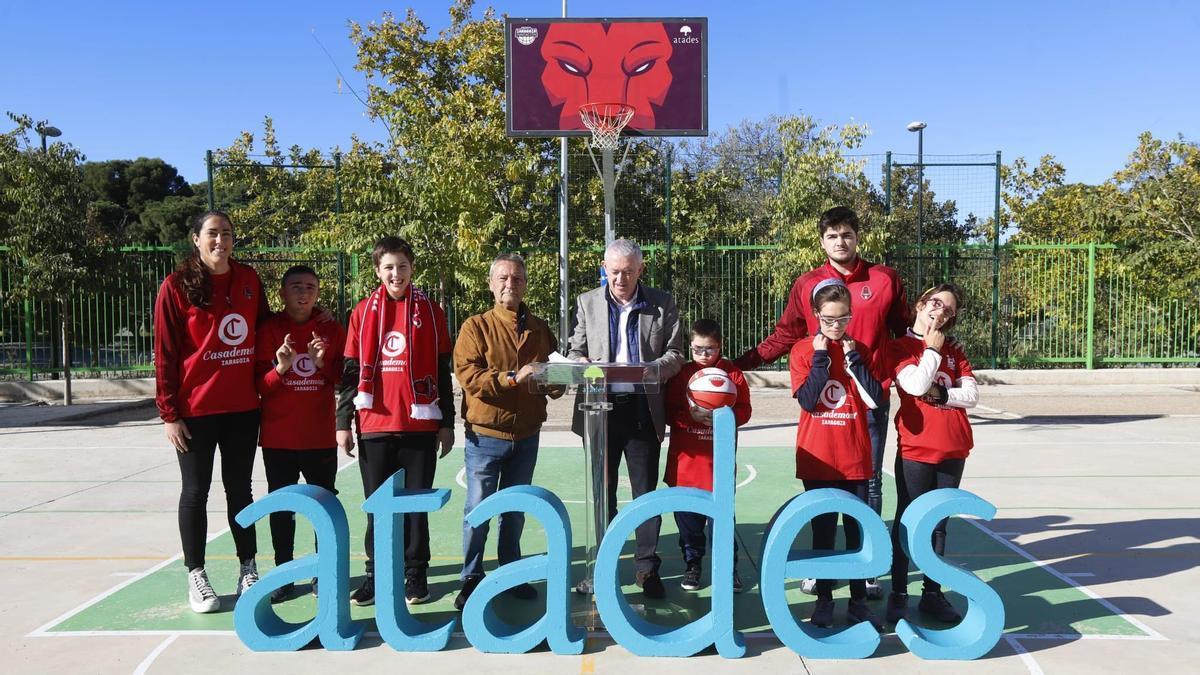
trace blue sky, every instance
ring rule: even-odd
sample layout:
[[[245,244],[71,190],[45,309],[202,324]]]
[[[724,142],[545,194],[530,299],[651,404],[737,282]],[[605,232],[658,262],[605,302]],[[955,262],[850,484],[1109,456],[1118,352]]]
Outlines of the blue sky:
[[[1141,131],[1200,140],[1200,61],[1195,52],[1200,29],[1200,3],[1179,2],[736,2],[572,1],[571,16],[709,16],[710,129],[781,112],[809,114],[827,123],[865,122],[874,130],[863,152],[915,152],[916,138],[903,129],[912,119],[926,120],[925,151],[930,154],[1003,153],[1005,159],[1053,154],[1067,166],[1069,180],[1099,183],[1121,167]],[[390,9],[400,15],[408,5],[360,1],[228,2],[21,2],[0,4],[0,108],[50,120],[92,160],[158,155],[174,165],[191,181],[204,180],[204,150],[228,145],[241,130],[259,131],[263,116],[273,116],[282,145],[346,146],[352,132],[369,139],[383,139],[383,129],[363,117],[361,105],[349,94],[337,94],[335,69],[312,37],[313,30],[353,82],[360,83],[346,21],[368,22]],[[494,7],[513,16],[558,16],[561,1],[500,2]],[[446,23],[448,0],[410,3],[435,31]]]

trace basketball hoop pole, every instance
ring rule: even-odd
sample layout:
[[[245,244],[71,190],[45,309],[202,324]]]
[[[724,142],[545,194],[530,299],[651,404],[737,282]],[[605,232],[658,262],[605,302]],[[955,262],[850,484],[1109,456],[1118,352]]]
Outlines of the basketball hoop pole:
[[[605,241],[606,249],[615,239],[616,210],[615,203],[615,180],[614,153],[613,149],[602,149],[602,177],[604,196]]]

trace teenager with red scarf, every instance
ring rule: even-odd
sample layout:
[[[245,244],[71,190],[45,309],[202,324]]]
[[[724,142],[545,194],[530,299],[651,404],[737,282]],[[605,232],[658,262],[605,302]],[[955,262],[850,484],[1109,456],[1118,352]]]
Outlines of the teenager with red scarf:
[[[337,410],[337,444],[350,457],[355,446],[350,420],[356,420],[360,442],[359,463],[365,495],[369,496],[397,471],[404,468],[407,489],[431,489],[440,445],[442,458],[448,454],[454,441],[454,412],[451,373],[451,343],[446,315],[438,304],[411,284],[415,258],[411,246],[400,237],[386,236],[377,241],[372,257],[380,286],[356,306],[351,314],[344,355],[345,363]],[[407,604],[418,604],[429,600],[427,573],[430,558],[428,520],[426,513],[405,514],[405,596]],[[352,595],[352,603],[362,606],[375,603],[373,517],[368,513],[365,539],[366,579]]]
[[[167,438],[177,452],[182,482],[178,513],[184,563],[188,570],[188,599],[193,612],[216,612],[221,606],[204,567],[207,526],[206,506],[217,448],[220,447],[222,481],[226,495],[227,515],[240,563],[236,589],[238,596],[257,580],[255,528],[238,526],[234,516],[252,502],[251,478],[259,430],[259,401],[254,382],[256,322],[270,314],[260,278],[252,267],[233,261],[234,231],[228,215],[215,211],[201,214],[191,225],[192,252],[164,281],[155,300],[154,331],[157,405]]]
[[[740,368],[747,371],[775,361],[805,337],[818,335],[820,328],[810,303],[816,285],[827,279],[839,279],[846,285],[855,305],[855,314],[846,331],[875,355],[868,365],[887,391],[890,385],[884,356],[889,338],[904,336],[910,322],[903,284],[896,271],[884,265],[863,260],[857,253],[860,224],[856,212],[841,205],[825,211],[818,222],[820,244],[827,256],[826,263],[798,277],[789,294],[787,305],[772,334],[733,362]],[[884,395],[876,408],[867,413],[872,452],[872,470],[868,483],[867,503],[878,515],[882,509],[882,465],[890,413],[890,398]],[[868,598],[882,598],[882,589],[875,579],[867,581]],[[807,579],[801,583],[805,593],[814,593],[815,580]]]
[[[802,480],[805,491],[827,488],[844,490],[866,502],[867,482],[872,470],[871,442],[868,426],[868,413],[886,393],[869,369],[873,352],[849,336],[846,329],[851,320],[851,294],[841,279],[826,279],[816,285],[811,300],[814,316],[821,326],[812,339],[797,342],[791,350],[789,362],[792,390],[801,407],[796,444],[796,477]],[[847,620],[852,624],[866,621],[882,633],[882,624],[868,607],[865,579],[851,579]],[[816,626],[831,627],[833,623],[833,580],[816,580],[817,601],[809,621]],[[814,550],[831,550],[835,544],[838,513],[827,513],[812,519],[812,538]],[[842,516],[847,551],[861,548],[861,527],[856,520]]]
[[[908,559],[899,541],[901,517],[910,503],[930,490],[959,487],[967,456],[973,446],[973,433],[965,411],[978,403],[978,390],[971,366],[958,341],[947,338],[946,332],[953,327],[964,306],[962,290],[945,282],[928,290],[917,300],[914,324],[905,337],[894,340],[888,346],[888,358],[900,394],[901,404],[896,419],[898,447],[895,463],[897,506],[892,529],[893,559],[891,575],[892,587],[886,613],[887,622],[894,624],[907,617],[908,593]],[[918,611],[943,622],[952,623],[961,620],[961,614],[944,596],[939,583],[925,576]],[[933,551],[944,557],[947,521],[942,520],[932,534]]]

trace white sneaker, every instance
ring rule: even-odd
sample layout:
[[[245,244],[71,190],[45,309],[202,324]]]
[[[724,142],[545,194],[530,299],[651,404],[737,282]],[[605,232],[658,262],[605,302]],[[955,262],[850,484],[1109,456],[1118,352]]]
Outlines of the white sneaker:
[[[816,595],[816,587],[817,579],[806,578],[802,580],[800,588],[802,593],[810,595]]]
[[[255,560],[252,559],[241,563],[240,566],[236,595],[239,596],[253,585],[258,582],[259,578]]]
[[[874,600],[881,599],[884,595],[882,586],[879,584],[877,579],[866,579],[866,595],[868,599]]]
[[[197,613],[210,613],[218,611],[220,607],[220,601],[211,584],[204,568],[197,568],[188,573],[188,598],[191,609]]]

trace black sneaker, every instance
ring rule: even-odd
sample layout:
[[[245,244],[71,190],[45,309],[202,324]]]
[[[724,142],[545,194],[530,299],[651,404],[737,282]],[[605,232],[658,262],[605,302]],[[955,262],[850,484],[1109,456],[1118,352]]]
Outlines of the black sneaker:
[[[636,582],[642,589],[643,594],[645,598],[657,600],[665,599],[665,587],[661,579],[657,573],[652,572],[644,574],[638,573]]]
[[[528,583],[522,583],[506,591],[518,600],[528,601],[538,599],[538,593],[535,587]]]
[[[357,606],[369,606],[374,604],[375,600],[375,588],[373,575],[367,575],[363,583],[351,596],[351,603]]]
[[[945,597],[941,590],[937,591],[927,591],[923,592],[918,608],[921,613],[929,615],[941,622],[954,623],[961,620],[961,615]]]
[[[834,602],[832,599],[818,599],[815,604],[814,610],[810,616],[810,623],[816,626],[828,628],[833,626]]]
[[[461,611],[464,607],[469,597],[484,577],[481,575],[474,575],[466,578],[463,582],[460,591],[454,601],[454,605],[455,609]]]
[[[294,591],[294,584],[289,583],[274,590],[270,595],[270,603],[275,604],[288,600],[292,595]]]
[[[581,580],[575,587],[575,592],[582,595],[592,595],[594,591],[592,579],[589,577]]]
[[[425,573],[421,572],[406,577],[405,586],[405,599],[407,604],[412,605],[421,604],[429,600],[430,596],[428,588],[427,579]]]
[[[847,618],[850,625],[854,625],[864,621],[869,623],[880,633],[884,632],[884,627],[881,621],[874,614],[868,605],[865,599],[861,600],[850,599],[848,609]]]
[[[680,585],[683,590],[690,591],[696,591],[701,588],[702,566],[699,560],[688,563],[682,578]]]
[[[736,569],[733,574],[733,580],[732,587],[734,594],[742,593],[744,589],[742,581]]]
[[[894,626],[902,619],[907,619],[908,599],[908,594],[894,593],[889,593],[885,617],[886,621]]]

